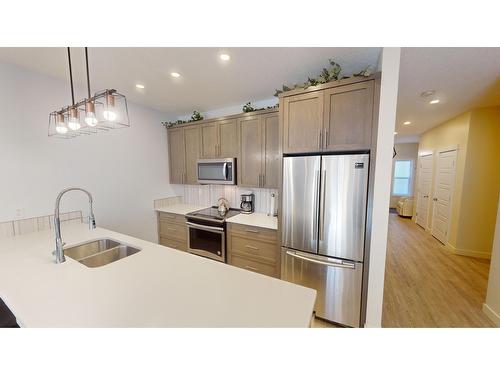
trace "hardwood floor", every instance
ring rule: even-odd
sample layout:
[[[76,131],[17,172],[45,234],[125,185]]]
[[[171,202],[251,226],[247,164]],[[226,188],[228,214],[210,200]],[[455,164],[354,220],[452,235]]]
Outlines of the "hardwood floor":
[[[456,255],[447,250],[442,244],[409,219],[402,218],[394,214],[390,214],[384,293],[382,327],[495,327],[481,310],[486,294],[489,266],[489,260]]]

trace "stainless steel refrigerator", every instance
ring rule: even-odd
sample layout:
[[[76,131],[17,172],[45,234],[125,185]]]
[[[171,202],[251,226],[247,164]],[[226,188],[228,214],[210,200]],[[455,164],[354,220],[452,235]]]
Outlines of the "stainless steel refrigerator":
[[[369,154],[342,155],[290,156],[284,158],[283,181],[281,277],[286,280],[318,290],[315,308],[316,316],[347,326],[358,327],[360,326],[365,230],[368,182]]]

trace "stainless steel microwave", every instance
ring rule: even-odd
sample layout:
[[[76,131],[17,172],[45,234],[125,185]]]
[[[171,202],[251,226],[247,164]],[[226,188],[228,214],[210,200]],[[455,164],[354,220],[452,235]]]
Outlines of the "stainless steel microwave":
[[[236,184],[236,158],[227,158],[225,159],[200,159],[197,163],[197,181],[201,184]]]

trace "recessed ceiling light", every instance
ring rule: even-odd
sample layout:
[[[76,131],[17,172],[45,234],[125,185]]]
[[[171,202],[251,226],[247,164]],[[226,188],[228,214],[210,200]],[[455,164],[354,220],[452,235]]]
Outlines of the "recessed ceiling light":
[[[405,125],[409,125],[412,123],[410,121],[406,121],[402,124]]]
[[[144,89],[146,87],[144,85],[140,84],[136,84],[136,86],[135,84],[136,88],[140,89]]]
[[[399,133],[395,131],[394,134],[395,135],[397,135]]]
[[[419,95],[424,98],[432,96],[435,94],[435,90],[428,90],[423,92]]]
[[[229,61],[230,60],[230,56],[227,54],[220,54],[220,56],[219,56],[221,60],[225,61]]]
[[[179,78],[181,75],[177,72],[173,72],[172,71],[171,76],[175,78]]]
[[[436,104],[440,102],[440,100],[439,99],[436,99],[432,100],[428,103],[432,104]]]

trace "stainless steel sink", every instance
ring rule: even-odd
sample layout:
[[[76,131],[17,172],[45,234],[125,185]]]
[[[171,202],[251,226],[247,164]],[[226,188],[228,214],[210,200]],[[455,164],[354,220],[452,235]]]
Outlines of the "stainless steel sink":
[[[111,239],[100,239],[74,246],[64,250],[65,255],[85,265],[85,266],[93,268],[103,266],[134,254],[142,250],[125,244],[123,244]]]

